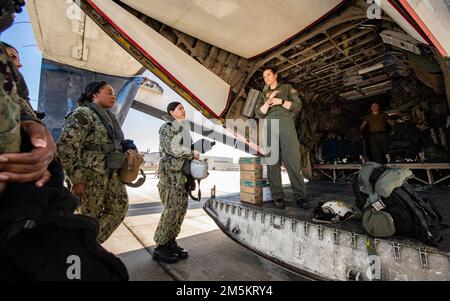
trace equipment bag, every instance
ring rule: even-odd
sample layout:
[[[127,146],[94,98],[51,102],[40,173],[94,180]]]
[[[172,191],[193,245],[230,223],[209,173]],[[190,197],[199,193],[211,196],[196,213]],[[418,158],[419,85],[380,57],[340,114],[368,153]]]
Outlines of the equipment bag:
[[[395,224],[393,219],[391,215],[387,212],[382,210],[378,211],[372,208],[370,208],[363,213],[362,220],[362,224],[364,228],[371,236],[378,237],[390,237],[396,233]]]
[[[105,250],[97,241],[98,227],[98,222],[92,218],[73,213],[79,203],[78,199],[64,186],[64,173],[58,161],[55,160],[47,167],[52,176],[45,186],[37,187],[34,182],[22,183],[9,183],[6,190],[0,197],[0,280],[128,280],[128,275],[125,267],[119,258]],[[26,146],[23,150],[28,150],[30,146]],[[29,139],[22,140],[29,143]]]
[[[185,160],[182,169],[183,173],[187,176],[186,188],[192,200],[197,201],[201,201],[201,193],[200,184],[201,180],[206,178],[209,174],[208,171],[208,167],[207,160]],[[193,196],[192,193],[196,188],[195,180],[197,181],[198,187],[198,196],[196,197]]]
[[[141,167],[144,160],[141,154],[139,154],[136,150],[130,149],[125,152],[125,162],[120,170],[119,177],[122,182],[131,187],[139,187],[144,184],[146,177]],[[135,183],[133,183],[139,175],[139,173],[143,176]]]
[[[394,189],[388,197],[380,197],[385,208],[381,209],[384,212],[389,213],[394,222],[396,234],[414,238],[431,245],[437,245],[443,238],[440,230],[445,226],[442,223],[442,217],[432,201],[428,199],[422,199],[406,181],[401,186]],[[356,205],[364,212],[372,210],[372,206],[368,204],[368,195],[360,191],[360,185],[358,176],[355,176],[353,182],[353,188],[356,198]],[[390,168],[383,166],[373,169],[370,179],[371,184],[375,187],[377,180]],[[366,229],[369,233],[375,231],[372,229]]]
[[[32,227],[25,227],[15,236],[0,242],[0,280],[39,281],[117,281],[125,281],[129,279],[127,269],[119,258],[102,247],[97,241],[98,225],[96,220],[82,215],[58,212],[43,215]]]

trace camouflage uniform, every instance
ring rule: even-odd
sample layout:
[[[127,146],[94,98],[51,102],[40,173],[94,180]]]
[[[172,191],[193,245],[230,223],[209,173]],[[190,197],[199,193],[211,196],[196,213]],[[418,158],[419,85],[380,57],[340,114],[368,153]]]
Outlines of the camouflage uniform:
[[[10,68],[12,75],[17,87],[17,92],[19,96],[19,98],[18,102],[22,108],[22,110],[35,119],[37,119],[36,115],[29,101],[29,91],[26,83],[23,76],[20,71],[19,71],[11,60],[9,60],[8,64]]]
[[[0,116],[1,120],[0,125],[0,153],[11,152],[20,152],[21,138],[20,133],[21,129],[19,121],[33,119],[36,117],[30,106],[24,106],[24,101],[18,93],[16,82],[18,78],[16,77],[14,72],[15,67],[9,57],[3,43],[0,47]],[[14,2],[10,1],[2,1],[0,9],[0,34],[13,24],[15,12],[19,12],[24,4],[23,0]],[[20,91],[27,94],[26,85],[22,77],[23,84]],[[5,189],[6,183],[0,183],[0,194]]]
[[[301,101],[298,96],[296,90],[288,84],[279,84],[276,89],[266,88],[260,95],[255,110],[255,114],[257,118],[265,118],[269,120],[268,127],[268,134],[269,145],[271,145],[270,138],[271,126],[270,119],[279,119],[279,133],[274,133],[279,141],[280,153],[280,157],[275,165],[268,165],[268,174],[271,193],[274,200],[284,198],[284,194],[282,186],[281,171],[281,162],[283,162],[287,170],[293,191],[296,198],[301,198],[306,196],[306,192],[304,183],[304,179],[301,170],[301,162],[300,147],[294,122],[294,117],[301,107]],[[285,109],[282,105],[270,107],[266,115],[261,114],[260,108],[274,91],[279,91],[275,97],[284,100],[291,101],[291,106],[289,110]]]
[[[181,170],[186,159],[193,160],[193,154],[191,149],[182,144],[183,135],[181,135],[182,129],[178,121],[166,122],[159,130],[160,140],[160,159],[157,172],[159,177],[158,189],[161,201],[164,205],[164,209],[154,237],[155,242],[159,245],[165,245],[172,239],[176,238],[180,232],[182,223],[188,207],[188,193],[185,186],[187,178]]]
[[[14,66],[16,75],[15,73],[16,78],[15,78],[18,90],[18,93],[20,97],[28,101],[29,103],[29,91],[27,85],[21,72]],[[30,103],[29,106],[31,107]]]
[[[80,209],[81,214],[95,218],[99,223],[99,232],[98,241],[103,242],[109,237],[125,218],[128,208],[128,196],[124,185],[119,178],[117,172],[110,173],[106,165],[107,151],[103,150],[92,151],[85,149],[91,146],[95,146],[106,145],[111,143],[106,129],[100,119],[94,111],[87,107],[81,106],[66,117],[66,122],[61,136],[57,143],[57,154],[61,161],[67,177],[72,185],[84,182],[86,190],[82,198]]]
[[[0,127],[0,153],[11,152],[20,152],[20,108],[17,103],[19,98],[17,94],[17,90],[11,75],[10,69],[7,63],[9,58],[4,47],[0,47],[0,83],[4,83],[0,87],[0,116],[1,120]]]
[[[28,98],[29,94],[28,88],[22,74],[18,70],[14,65],[12,61],[9,57],[7,53],[6,49],[4,45],[0,45],[0,53],[1,61],[0,72],[4,78],[3,84],[4,83],[3,87],[4,91],[10,95],[9,99],[18,104],[20,109],[20,119],[23,121],[28,120],[32,120],[43,124],[41,120],[38,118],[31,105]]]
[[[0,125],[0,153],[7,152],[19,152],[21,139],[20,136],[20,121],[32,120],[42,124],[42,122],[36,115],[28,101],[28,88],[22,75],[13,64],[7,53],[6,48],[2,45],[0,45],[0,82],[4,84],[0,88],[0,115],[2,122]]]
[[[4,83],[0,87],[0,120],[1,118],[0,127],[0,153],[19,152],[21,140],[20,133],[20,108],[17,103],[19,98],[17,94],[17,90],[7,62],[8,62],[9,58],[4,47],[0,47],[0,83]],[[0,195],[6,187],[6,183],[0,182]]]

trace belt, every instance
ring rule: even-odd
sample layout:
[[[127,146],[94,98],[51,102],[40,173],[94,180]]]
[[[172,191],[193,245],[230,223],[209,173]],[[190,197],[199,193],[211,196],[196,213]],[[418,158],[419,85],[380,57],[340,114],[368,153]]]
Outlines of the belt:
[[[371,135],[379,134],[383,134],[388,132],[386,131],[380,131],[378,132],[370,132]]]
[[[83,151],[102,152],[110,152],[114,150],[114,145],[112,144],[89,144],[91,145],[86,145],[82,147]]]

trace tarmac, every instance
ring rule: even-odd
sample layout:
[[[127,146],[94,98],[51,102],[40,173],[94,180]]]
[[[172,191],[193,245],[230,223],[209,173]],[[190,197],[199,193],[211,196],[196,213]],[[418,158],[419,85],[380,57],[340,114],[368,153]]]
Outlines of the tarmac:
[[[163,209],[157,190],[158,179],[153,174],[147,174],[147,179],[145,184],[139,188],[127,188],[130,202],[128,214],[124,221],[109,239],[104,243],[104,247],[118,256],[127,267],[131,281],[296,281],[302,281],[307,279],[283,268],[255,254],[234,242],[222,233],[213,221],[202,209],[202,203],[210,197],[211,188],[216,187],[216,195],[221,196],[239,192],[239,172],[233,171],[211,171],[210,176],[201,182],[202,196],[202,202],[189,201],[189,207],[178,240],[178,244],[189,251],[189,258],[173,264],[164,264],[156,262],[152,259],[152,251],[155,246],[153,237]],[[283,184],[288,181],[287,175],[283,174]]]

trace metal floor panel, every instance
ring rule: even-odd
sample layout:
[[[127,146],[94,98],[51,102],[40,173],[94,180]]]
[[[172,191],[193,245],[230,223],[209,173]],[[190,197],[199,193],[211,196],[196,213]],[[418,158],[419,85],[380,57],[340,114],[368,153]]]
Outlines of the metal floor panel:
[[[287,218],[310,222],[312,223],[313,209],[318,206],[319,202],[325,202],[335,200],[342,200],[354,205],[355,198],[353,192],[351,184],[345,184],[320,181],[306,183],[308,198],[311,203],[311,208],[307,210],[301,209],[294,203],[292,190],[288,187],[285,187],[286,200],[286,209],[282,210],[276,208],[272,202],[267,202],[262,205],[257,205],[241,202],[238,193],[225,196],[217,197],[217,200],[228,203],[237,204],[251,209],[262,210],[269,214],[271,213],[283,216]],[[416,186],[416,191],[423,197],[430,198],[441,212],[444,224],[450,224],[450,186],[440,186],[430,187]],[[361,225],[360,220],[354,219],[343,223],[335,224],[324,224],[328,227],[331,227],[342,230],[362,234],[366,234]],[[443,229],[444,239],[437,249],[442,252],[450,252],[450,228]],[[398,236],[394,236],[388,240],[401,242],[403,244],[411,245],[419,247],[425,247],[422,243],[411,239]]]

